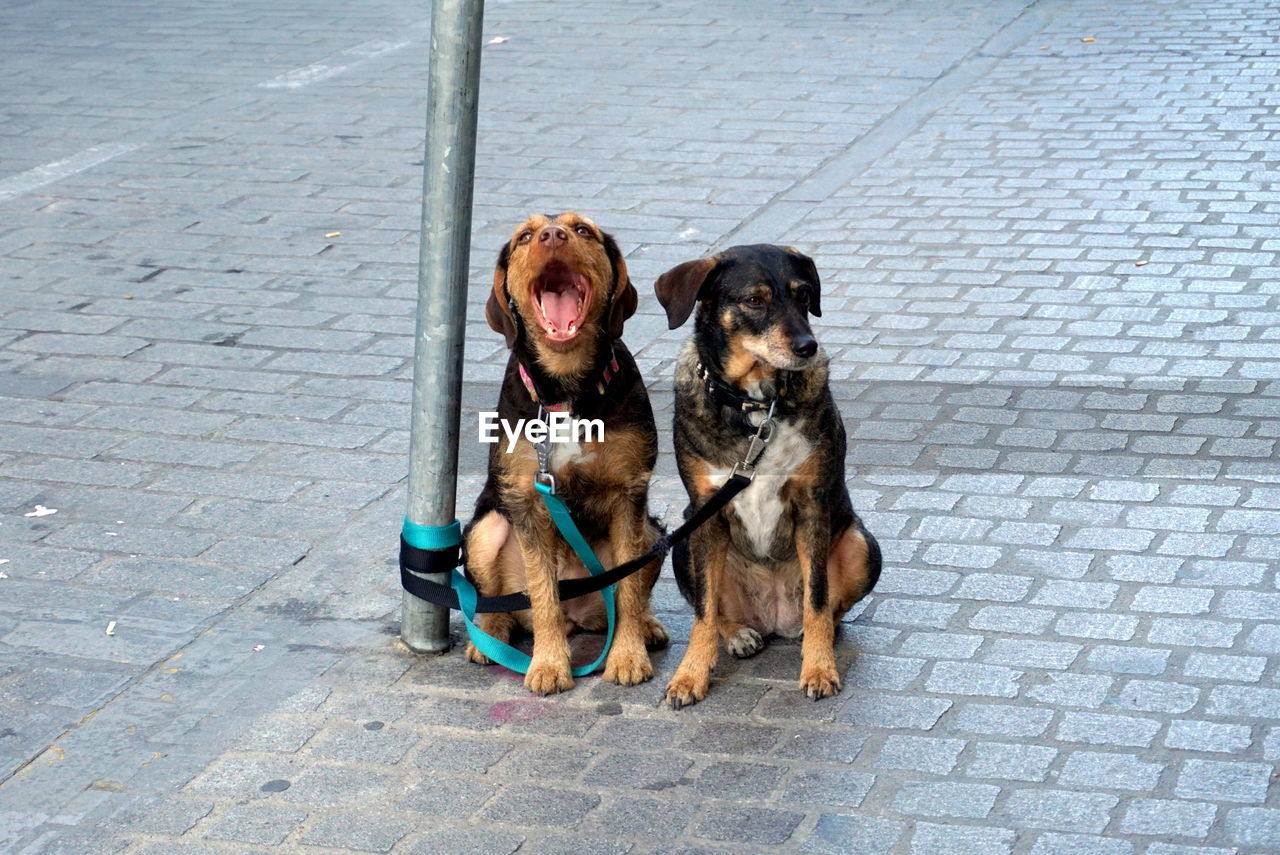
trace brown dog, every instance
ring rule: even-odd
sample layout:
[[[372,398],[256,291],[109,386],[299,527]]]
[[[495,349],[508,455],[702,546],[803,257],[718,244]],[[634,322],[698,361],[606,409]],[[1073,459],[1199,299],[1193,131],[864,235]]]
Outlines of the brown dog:
[[[643,379],[620,337],[624,321],[636,311],[637,295],[616,242],[585,217],[568,212],[555,217],[535,215],[519,226],[500,252],[485,316],[490,326],[504,336],[511,353],[499,399],[498,418],[512,427],[539,414],[539,407],[603,422],[603,439],[551,444],[548,463],[559,496],[567,503],[581,532],[606,568],[644,553],[659,535],[647,512],[648,486],[657,455],[657,431]],[[465,535],[466,570],[482,596],[529,591],[531,611],[480,615],[480,628],[506,642],[517,625],[533,633],[533,654],[524,685],[542,695],[572,687],[568,633],[577,628],[596,631],[605,629],[604,601],[599,593],[560,603],[557,580],[589,575],[585,567],[561,537],[533,483],[540,466],[534,445],[522,437],[508,454],[505,441],[495,444],[490,454],[488,477]],[[623,685],[641,683],[654,674],[647,649],[667,644],[667,632],[652,614],[648,600],[662,563],[658,560],[617,584],[617,630],[602,676]],[[490,662],[471,644],[466,657],[483,665]]]
[[[672,553],[678,586],[696,611],[687,652],[668,687],[667,701],[677,709],[705,698],[721,640],[735,657],[751,656],[763,648],[766,636],[803,637],[799,686],[813,700],[839,692],[841,684],[834,654],[834,627],[847,610],[873,588],[881,571],[880,549],[853,509],[845,481],[846,432],[828,385],[827,360],[812,333],[807,317],[820,315],[820,285],[814,261],[794,250],[770,245],[735,246],[717,255],[679,265],[658,278],[655,289],[674,330],[697,308],[694,334],[678,358],[675,383],[675,448],[678,468],[691,502],[685,516],[695,513],[729,477],[741,460],[754,474],[753,483]],[[756,433],[769,440],[758,460],[749,459],[751,439]]]

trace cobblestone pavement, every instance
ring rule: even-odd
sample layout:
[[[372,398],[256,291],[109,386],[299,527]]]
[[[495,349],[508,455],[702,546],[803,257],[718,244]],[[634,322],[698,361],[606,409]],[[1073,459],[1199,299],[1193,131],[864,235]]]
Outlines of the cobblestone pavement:
[[[1276,6],[1267,0],[651,2],[493,0],[487,15],[484,71],[465,425],[494,400],[504,352],[480,316],[495,247],[529,210],[582,209],[619,238],[644,297],[627,333],[667,421],[671,362],[684,332],[667,332],[649,285],[666,266],[734,242],[785,241],[814,254],[827,285],[820,324],[850,435],[849,486],[888,557],[880,588],[841,627],[842,695],[815,705],[797,692],[798,646],[778,641],[753,660],[722,662],[709,700],[679,714],[657,705],[691,622],[670,578],[660,581],[655,602],[676,640],[651,684],[624,690],[591,677],[555,699],[532,698],[510,673],[400,649],[395,545],[404,502],[427,24],[422,6],[397,0],[118,4],[91,12],[65,0],[8,3],[0,32],[0,734],[0,851],[24,855],[389,852],[405,855],[820,853],[883,855],[1263,855],[1280,851],[1280,580],[1280,302]],[[678,509],[682,497],[665,437],[655,504]],[[479,445],[463,443],[462,497],[469,503],[483,474]]]

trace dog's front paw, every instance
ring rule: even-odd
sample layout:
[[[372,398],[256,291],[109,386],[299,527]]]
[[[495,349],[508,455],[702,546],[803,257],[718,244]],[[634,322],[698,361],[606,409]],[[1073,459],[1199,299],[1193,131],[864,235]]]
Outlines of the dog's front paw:
[[[493,664],[492,660],[486,656],[472,643],[468,642],[464,655],[467,660],[476,664],[483,665],[489,665]]]
[[[623,651],[616,646],[606,661],[603,678],[608,681],[627,686],[639,684],[652,678],[654,672],[647,651]]]
[[[670,641],[670,636],[664,625],[651,615],[646,615],[643,628],[645,647],[649,650],[658,650],[667,647]]]
[[[678,671],[667,687],[666,702],[674,709],[680,709],[705,699],[709,686],[709,675],[697,676]]]
[[[540,695],[548,695],[567,690],[571,688],[574,682],[568,662],[552,662],[533,660],[524,680],[524,685],[531,691]]]
[[[726,649],[737,658],[747,658],[753,656],[762,650],[766,644],[758,631],[749,627],[743,626],[735,633],[725,639]]]
[[[833,663],[825,663],[817,666],[806,665],[802,667],[799,683],[799,688],[811,699],[815,701],[838,693],[841,688],[841,682],[837,671]]]

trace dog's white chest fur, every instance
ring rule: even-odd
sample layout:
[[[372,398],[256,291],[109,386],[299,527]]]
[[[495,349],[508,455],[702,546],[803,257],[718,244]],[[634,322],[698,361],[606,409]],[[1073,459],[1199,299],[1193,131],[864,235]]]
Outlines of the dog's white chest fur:
[[[571,464],[582,464],[594,457],[599,445],[595,443],[580,443],[576,441],[549,443],[548,466],[553,473],[557,473],[565,466]],[[570,420],[568,431],[570,436],[579,436],[579,423],[583,421],[575,417]]]
[[[776,420],[773,436],[758,462],[753,483],[739,494],[729,506],[742,523],[752,548],[760,558],[768,556],[777,525],[786,507],[780,497],[783,486],[796,470],[812,454],[813,446],[803,435],[793,420]],[[711,478],[718,484],[723,484],[730,477],[732,469],[712,468]]]

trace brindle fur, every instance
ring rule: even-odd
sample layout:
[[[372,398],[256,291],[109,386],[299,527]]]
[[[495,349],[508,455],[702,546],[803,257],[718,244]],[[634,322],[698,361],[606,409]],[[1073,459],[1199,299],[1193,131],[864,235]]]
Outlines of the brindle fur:
[[[511,352],[498,403],[499,418],[511,424],[536,417],[538,408],[518,375],[517,365],[525,365],[545,403],[574,399],[574,417],[604,421],[604,440],[582,444],[577,455],[567,455],[553,447],[552,467],[558,495],[567,503],[580,530],[606,567],[645,552],[659,534],[647,511],[648,485],[657,454],[656,428],[644,382],[629,351],[619,338],[624,320],[636,310],[636,295],[617,244],[585,217],[568,212],[557,217],[535,215],[518,227],[500,252],[486,315],[492,328],[506,336]],[[525,686],[542,695],[572,687],[567,634],[574,629],[604,630],[603,598],[598,593],[560,604],[557,580],[588,575],[584,566],[560,536],[533,485],[538,466],[534,447],[522,437],[508,454],[505,439],[491,447],[487,480],[465,534],[467,572],[483,596],[528,590],[533,608],[518,613],[481,615],[481,627],[505,642],[517,625],[533,633],[533,655]],[[618,619],[613,646],[605,664],[604,678],[629,686],[651,678],[653,671],[647,648],[665,646],[668,634],[650,611],[649,596],[660,570],[660,560],[618,583]],[[589,278],[592,297],[582,331],[568,343],[549,342],[536,322],[532,305],[533,283],[553,258]],[[559,226],[568,238],[552,251],[524,236]],[[619,367],[602,396],[593,390],[612,349]],[[466,657],[484,665],[489,661],[471,644]],[[518,319],[509,310],[507,294],[515,301]]]
[[[820,348],[805,358],[796,352],[814,346],[807,315],[820,315],[820,283],[813,261],[793,249],[764,245],[734,247],[719,255],[682,264],[660,277],[656,289],[673,329],[681,325],[697,305],[694,335],[681,352],[676,367],[674,441],[678,467],[691,501],[685,515],[693,514],[725,480],[734,463],[743,459],[758,420],[713,400],[697,370],[699,362],[730,387],[757,399],[779,398],[774,418],[784,427],[764,451],[754,483],[672,555],[679,588],[696,612],[688,651],[667,689],[667,702],[677,708],[705,698],[721,639],[735,656],[750,656],[762,649],[767,634],[803,634],[800,688],[816,701],[841,689],[834,656],[835,623],[876,584],[880,570],[880,550],[854,511],[844,480],[846,432],[828,385],[827,358]],[[780,506],[771,532],[750,531],[742,516],[752,500],[761,508],[775,498]],[[806,452],[802,459],[786,460],[787,448]]]

